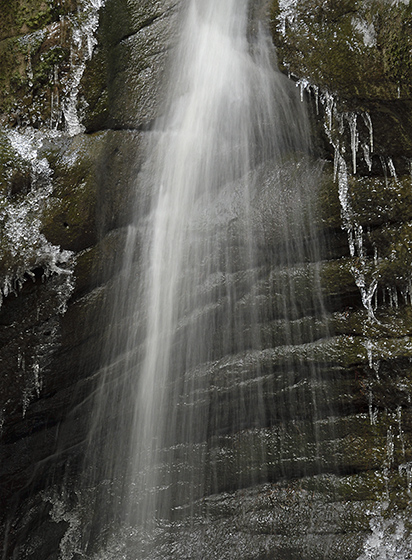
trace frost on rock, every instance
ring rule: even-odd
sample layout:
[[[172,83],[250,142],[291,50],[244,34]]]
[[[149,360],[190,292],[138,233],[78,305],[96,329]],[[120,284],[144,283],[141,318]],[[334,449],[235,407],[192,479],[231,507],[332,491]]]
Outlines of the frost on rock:
[[[356,560],[412,560],[412,537],[407,529],[403,520],[400,515],[386,520],[382,512],[370,521],[371,534],[367,539],[363,547],[363,552]],[[386,504],[382,504],[383,510]]]
[[[99,21],[99,10],[104,4],[104,0],[81,0],[78,5],[78,17],[72,23],[72,39],[70,47],[70,57],[71,75],[64,88],[62,108],[66,127],[66,132],[71,136],[75,135],[84,131],[84,128],[80,121],[77,108],[78,94],[80,82],[84,72],[87,61],[91,59],[94,48],[97,43],[95,36]]]
[[[401,407],[397,411],[393,416],[393,425],[388,426],[386,438],[386,456],[381,474],[382,479],[385,483],[385,489],[381,498],[374,509],[368,512],[370,516],[370,533],[364,542],[362,554],[356,560],[412,560],[412,534],[410,521],[412,504],[409,499],[405,512],[398,512],[391,502],[391,491],[390,482],[391,472],[395,459],[395,446],[401,447],[403,454],[405,454],[404,437],[402,426]],[[406,491],[411,499],[412,471],[412,464],[408,462],[398,466],[398,471],[400,478],[405,480]]]
[[[75,555],[79,554],[83,556],[81,549],[81,545],[82,529],[80,511],[77,509],[69,509],[68,502],[66,495],[63,495],[52,489],[43,493],[43,500],[52,506],[49,514],[53,522],[58,524],[63,522],[68,526],[60,542],[59,560],[72,560]]]
[[[78,112],[78,91],[87,61],[91,58],[96,42],[95,34],[99,24],[99,11],[105,0],[77,0],[77,10],[33,33],[27,33],[16,39],[25,59],[25,75],[32,100],[30,105],[24,102],[17,106],[19,119],[14,122],[15,128],[1,127],[0,146],[2,161],[0,193],[0,308],[6,297],[18,296],[25,282],[45,282],[45,289],[39,291],[39,299],[31,299],[27,314],[29,327],[25,326],[26,317],[22,318],[21,326],[15,321],[12,326],[17,334],[13,346],[16,356],[13,382],[15,398],[4,404],[4,415],[9,414],[18,405],[25,416],[31,401],[40,397],[51,353],[55,350],[59,335],[57,314],[64,314],[73,291],[75,254],[49,242],[42,232],[52,202],[53,188],[53,171],[45,155],[49,145],[59,146],[70,137],[83,131]],[[36,68],[30,52],[38,52],[44,47],[40,57],[51,84],[51,98],[43,92],[36,95]],[[47,55],[54,50],[56,61],[51,71],[47,65]],[[58,57],[59,49],[70,54],[70,59]],[[44,106],[51,102],[50,112]],[[20,332],[23,344],[18,343]]]
[[[73,271],[75,260],[74,254],[50,243],[41,232],[44,214],[47,210],[53,189],[52,171],[46,158],[39,155],[44,140],[51,137],[32,129],[21,132],[14,130],[6,132],[5,138],[11,160],[10,171],[24,170],[27,183],[23,192],[11,193],[11,182],[0,190],[0,229],[1,233],[0,252],[0,307],[4,298],[18,294],[24,283],[39,280],[47,281],[47,296],[51,312],[42,311],[44,304],[39,300],[37,304],[37,322],[26,331],[27,339],[26,343],[16,349],[16,365],[15,369],[16,381],[20,388],[22,412],[24,416],[32,400],[39,397],[43,386],[43,374],[50,354],[54,349],[58,339],[56,314],[63,314],[66,310],[68,301],[74,289]],[[24,319],[21,326],[13,326],[18,334],[24,327]],[[48,326],[43,329],[48,334],[43,336],[42,327],[43,321]]]
[[[294,21],[295,13],[294,9],[296,4],[297,4],[297,0],[279,0],[279,7],[280,13],[279,17],[280,25],[280,30],[282,34],[286,34],[287,21]]]
[[[358,16],[352,20],[352,25],[355,30],[362,36],[364,45],[367,47],[375,47],[377,43],[377,36],[375,28],[372,22],[369,22]]]
[[[0,250],[0,261],[6,264],[7,273],[0,280],[0,302],[12,292],[16,293],[28,276],[34,277],[33,269],[42,268],[44,277],[54,273],[66,278],[66,287],[61,289],[61,302],[59,306],[59,312],[65,311],[65,304],[73,289],[71,265],[74,257],[70,251],[63,251],[57,246],[50,243],[41,232],[43,214],[49,203],[49,198],[53,190],[52,181],[52,173],[47,159],[38,157],[38,152],[42,145],[44,137],[40,132],[29,129],[24,132],[8,131],[7,137],[15,157],[28,168],[30,176],[30,191],[22,197],[10,198],[7,192],[0,191],[0,224],[2,235]]]

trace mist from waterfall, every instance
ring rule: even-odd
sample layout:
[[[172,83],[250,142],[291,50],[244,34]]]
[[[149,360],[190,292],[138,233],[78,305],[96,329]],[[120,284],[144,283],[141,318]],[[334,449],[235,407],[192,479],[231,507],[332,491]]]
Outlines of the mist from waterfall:
[[[102,352],[102,366],[90,436],[90,456],[86,475],[97,480],[105,490],[94,496],[96,517],[87,536],[91,543],[104,525],[117,524],[138,532],[130,558],[159,558],[151,552],[156,533],[162,529],[207,515],[203,498],[220,491],[233,490],[273,479],[274,473],[268,469],[268,449],[264,435],[278,419],[302,414],[305,404],[277,386],[290,384],[302,359],[294,354],[293,346],[313,341],[311,330],[300,321],[308,309],[313,314],[323,314],[316,273],[311,280],[311,289],[302,291],[302,277],[308,275],[307,262],[316,262],[317,248],[311,210],[316,172],[309,165],[308,123],[296,89],[276,68],[273,46],[265,30],[251,16],[248,0],[189,0],[182,9],[182,26],[168,73],[167,95],[162,113],[151,131],[146,161],[136,183],[135,218],[129,229],[108,330],[108,343]],[[317,374],[304,364],[302,377]],[[312,396],[311,408],[316,410],[316,398]]]

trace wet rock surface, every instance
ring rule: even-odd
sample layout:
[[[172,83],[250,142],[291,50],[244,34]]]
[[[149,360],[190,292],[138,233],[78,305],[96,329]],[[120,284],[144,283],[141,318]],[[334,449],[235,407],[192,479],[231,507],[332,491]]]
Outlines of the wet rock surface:
[[[247,354],[228,356],[219,355],[219,332],[213,363],[204,365],[213,381],[212,402],[214,420],[207,445],[211,468],[194,527],[179,520],[160,534],[158,552],[160,558],[196,558],[201,550],[204,558],[368,559],[383,551],[409,558],[412,429],[411,402],[412,381],[411,240],[410,160],[412,156],[411,115],[411,6],[403,2],[266,2],[281,69],[297,80],[314,124],[314,145],[321,162],[314,232],[325,240],[312,262],[296,263],[286,271],[277,260],[263,262],[269,244],[276,255],[273,216],[262,203],[256,232],[261,248],[260,284],[253,294],[242,293],[237,304],[246,314],[249,309],[262,309],[261,348],[251,348]],[[96,354],[101,351],[102,323],[107,312],[107,295],[119,283],[116,272],[131,212],[131,192],[142,164],[149,127],[161,110],[161,77],[175,40],[177,2],[107,0],[99,12],[100,26],[94,25],[86,3],[67,1],[50,3],[18,1],[6,5],[0,29],[1,76],[0,185],[0,286],[3,296],[0,318],[1,521],[4,559],[46,558],[64,560],[81,557],[82,544],[80,520],[84,518],[73,487],[84,454],[91,395],[98,376]],[[251,386],[256,378],[256,360],[263,364],[262,402],[266,426],[238,426],[228,411],[237,397],[236,376],[250,371]],[[97,42],[90,57],[85,42],[70,55],[80,13],[88,17]],[[131,534],[107,545],[104,559],[133,554],[142,537]],[[289,291],[302,295],[299,309],[295,309],[289,339],[284,339],[284,294]],[[326,313],[321,317],[314,314],[313,285],[320,286]],[[168,531],[181,535],[178,553],[168,545]],[[81,80],[75,81],[76,61],[82,68]]]

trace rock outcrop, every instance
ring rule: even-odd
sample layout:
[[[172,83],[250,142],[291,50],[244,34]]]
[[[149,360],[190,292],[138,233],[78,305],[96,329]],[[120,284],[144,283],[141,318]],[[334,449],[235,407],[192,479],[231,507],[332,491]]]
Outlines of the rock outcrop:
[[[18,0],[2,5],[0,74],[3,85],[0,96],[1,129],[0,134],[1,177],[0,182],[0,294],[1,386],[0,422],[2,439],[0,476],[2,553],[4,558],[53,558],[74,553],[70,543],[77,529],[71,515],[58,508],[62,497],[58,491],[63,477],[72,477],[78,470],[87,432],[88,398],[94,387],[102,334],[100,322],[104,313],[108,283],[115,273],[116,256],[122,251],[125,229],[130,219],[130,198],[141,163],[145,133],[153,119],[166,57],[171,45],[176,2],[106,2],[76,1],[37,2]]]
[[[267,425],[230,433],[217,397],[215,404],[215,431],[208,443],[217,485],[202,501],[209,520],[186,526],[180,520],[181,558],[193,558],[201,535],[204,558],[367,559],[382,551],[408,557],[411,532],[412,429],[411,186],[412,128],[412,7],[408,2],[300,0],[296,2],[255,2],[256,11],[266,13],[277,49],[279,66],[299,87],[313,126],[313,148],[319,176],[314,230],[323,242],[313,262],[295,263],[292,290],[303,297],[301,308],[291,323],[291,339],[301,341],[292,349],[283,341],[279,297],[274,288],[292,282],[290,272],[274,267],[256,292],[268,318],[262,327],[267,381],[263,388]],[[106,0],[105,5],[87,0],[14,0],[3,6],[0,27],[0,162],[0,292],[1,426],[0,515],[4,559],[65,559],[82,557],[81,507],[75,485],[85,451],[91,394],[96,386],[108,295],[117,281],[117,266],[132,208],[132,194],[143,159],[147,135],[160,111],[166,59],[175,42],[177,0]],[[233,399],[230,359],[213,375],[226,403]],[[317,281],[325,308],[321,317],[303,301]],[[266,205],[262,203],[262,244],[275,243]],[[253,443],[262,462],[251,462],[247,447]],[[125,552],[119,543],[107,546],[111,557]],[[253,369],[253,355],[241,367]]]

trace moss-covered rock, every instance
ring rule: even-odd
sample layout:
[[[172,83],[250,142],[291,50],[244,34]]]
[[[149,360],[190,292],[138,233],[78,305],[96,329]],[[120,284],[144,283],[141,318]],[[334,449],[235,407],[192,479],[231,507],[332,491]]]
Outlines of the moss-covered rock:
[[[65,0],[58,2],[54,2],[51,0],[2,0],[0,3],[2,18],[0,25],[0,41],[8,38],[26,34],[44,27],[53,21],[58,21],[59,17],[66,14],[75,9],[76,5],[76,0]]]
[[[303,215],[278,216],[272,182],[254,203],[258,269],[244,272],[240,257],[232,274],[210,282],[210,290],[232,289],[235,301],[219,300],[214,309],[201,309],[217,321],[234,309],[238,316],[260,315],[259,327],[242,334],[250,346],[237,351],[245,342],[232,339],[233,355],[223,355],[224,327],[216,333],[211,361],[189,375],[204,375],[209,380],[193,406],[211,415],[205,447],[210,462],[206,489],[195,488],[211,522],[200,536],[211,556],[222,558],[222,546],[227,546],[228,559],[241,539],[244,558],[314,558],[355,560],[369,535],[392,530],[400,518],[408,536],[412,418],[409,410],[412,387],[411,235],[412,205],[408,158],[412,155],[410,39],[411,7],[405,3],[307,0],[289,3],[289,16],[272,1],[272,22],[281,68],[310,83],[319,96],[311,98],[316,134],[324,135],[313,143],[327,160],[320,175],[319,205],[305,199]],[[38,250],[14,256],[11,238],[0,240],[0,275],[20,273],[21,285],[7,284],[0,324],[2,370],[0,420],[6,437],[1,473],[8,505],[15,489],[32,487],[37,496],[22,499],[9,526],[8,547],[13,557],[26,558],[32,548],[39,557],[53,557],[68,523],[50,519],[50,508],[42,506],[49,457],[56,458],[53,472],[57,480],[72,480],[78,471],[85,438],[85,421],[98,370],[96,359],[104,345],[101,326],[110,311],[109,293],[122,288],[116,271],[133,209],[134,189],[141,192],[139,213],[147,212],[144,180],[139,175],[149,134],[144,131],[158,115],[164,65],[175,38],[177,2],[107,0],[101,15],[99,42],[79,84],[70,81],[69,52],[77,6],[75,1],[54,3],[18,1],[5,5],[0,37],[1,73],[0,113],[5,124],[63,127],[58,102],[65,86],[78,88],[77,109],[89,134],[44,136],[34,159],[19,152],[8,133],[0,136],[0,222],[4,226],[7,212],[26,209],[25,223],[37,222],[42,246],[73,250],[77,261],[62,263],[60,272],[37,259]],[[279,241],[279,220],[289,221],[290,243],[308,243],[325,233],[328,239],[300,263],[282,260],[286,249]],[[262,424],[240,425],[234,412],[239,400],[247,410],[256,406],[253,391],[258,390]],[[237,236],[244,226],[239,219],[231,228],[233,248],[241,256]],[[138,289],[140,249],[137,245],[132,275]],[[126,340],[125,326],[114,325],[118,338]],[[57,434],[64,440],[64,448],[54,453]],[[199,479],[203,476],[204,456],[199,452]],[[250,275],[258,279],[252,291],[246,288]],[[262,12],[266,1],[258,1],[250,8]],[[210,535],[220,537],[218,552]],[[40,204],[33,194],[45,192]],[[189,317],[181,332],[192,328]]]
[[[397,159],[396,166],[402,173],[409,172],[402,159],[412,156],[411,113],[412,82],[410,45],[411,39],[411,7],[409,3],[397,2],[390,5],[386,1],[352,0],[323,2],[319,0],[306,0],[302,2],[290,2],[281,5],[276,1],[272,3],[271,12],[272,31],[281,68],[306,84],[312,84],[321,108],[320,113],[326,112],[325,121],[330,120],[330,94],[340,116],[349,113],[360,115],[367,113],[371,120],[374,138],[373,155],[385,158],[389,156]],[[344,136],[342,122],[337,124],[340,146],[345,145],[346,153],[350,153],[351,139],[349,131]],[[360,144],[367,142],[369,131],[360,132],[363,125],[359,120]],[[373,163],[373,173],[381,173],[379,157]]]
[[[2,85],[0,97],[0,115],[4,124],[13,125],[32,125],[39,127],[49,124],[56,124],[58,119],[56,113],[59,103],[59,97],[63,97],[63,90],[71,72],[69,57],[70,48],[68,42],[63,41],[65,21],[61,20],[50,24],[34,32],[17,37],[13,37],[0,41],[0,70]]]
[[[103,145],[104,140],[102,136],[94,137],[88,137],[78,136],[73,139],[68,146],[56,154],[56,158],[52,157],[53,173],[53,192],[48,204],[48,208],[42,224],[42,231],[49,241],[66,249],[79,251],[96,244],[98,232],[96,222],[97,194],[98,186],[96,178],[96,168]]]
[[[323,2],[319,0],[306,0],[299,2],[292,2],[291,7],[280,10],[277,2],[272,3],[272,28],[282,65],[295,75],[307,77],[311,82],[336,93],[345,98],[376,99],[394,99],[399,96],[407,98],[411,95],[412,72],[410,51],[412,11],[410,5],[401,2],[390,5],[385,1],[351,0]]]

